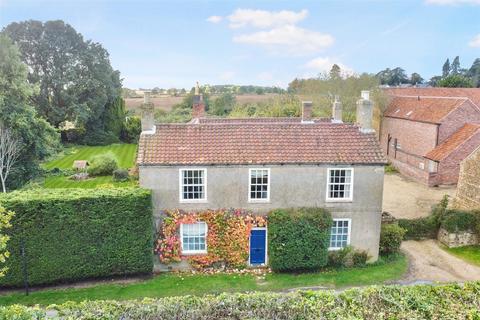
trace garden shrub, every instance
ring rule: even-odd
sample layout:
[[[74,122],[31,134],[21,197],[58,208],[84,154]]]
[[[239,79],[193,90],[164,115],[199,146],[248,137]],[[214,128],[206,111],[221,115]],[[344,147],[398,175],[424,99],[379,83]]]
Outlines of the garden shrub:
[[[436,239],[440,226],[442,218],[446,212],[449,200],[447,195],[445,195],[440,202],[432,207],[431,214],[430,216],[414,219],[398,219],[398,223],[400,227],[404,228],[406,231],[404,238],[408,240]]]
[[[328,261],[328,251],[332,219],[330,213],[324,209],[320,208],[302,208],[298,209],[280,209],[272,211],[269,215],[268,237],[269,241],[269,263],[272,270],[281,272],[292,271],[317,270],[326,265]]]
[[[398,219],[398,225],[402,228],[406,230],[404,238],[406,240],[436,239],[438,231],[440,225],[435,216],[430,216],[414,219]]]
[[[121,140],[127,143],[137,143],[140,135],[141,133],[141,119],[136,116],[132,116],[127,118],[121,133]]]
[[[10,193],[0,196],[0,205],[16,213],[11,222],[12,227],[5,232],[11,237],[6,248],[12,253],[5,264],[9,269],[5,277],[0,278],[0,286],[8,287],[23,286],[22,259],[19,253],[22,240],[24,241],[27,260],[29,284],[39,285],[108,276],[147,273],[152,271],[152,253],[153,249],[151,197],[149,191],[136,188],[119,188],[115,189],[39,189],[28,191]]]
[[[118,168],[118,162],[114,155],[110,153],[105,153],[107,154],[103,154],[95,156],[90,160],[90,166],[88,167],[88,171],[89,175],[96,176],[103,176],[112,175],[114,171]]]
[[[356,249],[350,246],[345,247],[339,250],[330,251],[328,254],[328,266],[335,268],[346,268],[362,266],[366,265],[368,258],[368,253],[365,251]]]
[[[349,289],[339,293],[331,291],[299,291],[288,293],[257,292],[249,293],[226,293],[218,295],[170,297],[163,298],[126,301],[98,301],[68,302],[62,305],[48,306],[49,315],[56,313],[59,318],[84,320],[97,319],[113,320],[120,319],[151,319],[174,320],[201,319],[205,320],[224,319],[266,319],[285,320],[294,319],[298,320],[319,319],[331,320],[342,319],[366,319],[373,320],[396,319],[480,319],[480,282],[468,282],[462,285],[456,284],[404,286],[376,286],[364,288]],[[38,307],[9,306],[0,308],[0,315],[6,314],[6,310],[17,309],[21,312],[30,312],[33,319],[45,319],[41,316],[34,317],[34,311],[39,315]]]
[[[382,225],[381,229],[379,250],[380,254],[387,255],[399,253],[400,249],[401,243],[404,237],[406,230],[395,223],[390,224],[386,224]]]
[[[128,170],[124,169],[118,169],[114,171],[113,172],[113,180],[116,182],[121,182],[128,181],[129,179],[129,174]]]
[[[476,231],[477,229],[478,219],[477,215],[472,212],[456,210],[448,210],[443,217],[441,223],[441,227],[447,231],[451,233],[455,233],[465,231]]]

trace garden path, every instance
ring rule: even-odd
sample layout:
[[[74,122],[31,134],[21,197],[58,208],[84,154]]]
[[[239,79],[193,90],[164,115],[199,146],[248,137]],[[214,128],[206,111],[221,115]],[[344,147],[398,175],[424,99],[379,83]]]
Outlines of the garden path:
[[[409,270],[403,279],[397,283],[404,284],[423,282],[460,282],[476,280],[480,280],[480,267],[472,265],[450,254],[441,248],[436,240],[424,240],[422,241],[404,241],[401,246],[402,250],[409,258]]]

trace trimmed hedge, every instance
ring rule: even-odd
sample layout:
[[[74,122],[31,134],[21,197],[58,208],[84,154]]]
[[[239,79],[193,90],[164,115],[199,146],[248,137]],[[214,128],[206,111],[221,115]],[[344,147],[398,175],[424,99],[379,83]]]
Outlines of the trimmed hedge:
[[[449,210],[443,215],[442,220],[441,227],[451,233],[466,231],[476,231],[477,229],[478,219],[477,215],[472,212],[464,211],[453,210]]]
[[[272,270],[281,272],[290,271],[294,271],[317,270],[326,265],[328,261],[328,251],[332,219],[330,213],[324,209],[320,208],[301,208],[299,209],[280,209],[272,211],[269,215],[268,219],[269,223],[268,227],[269,247],[269,264]]]
[[[434,216],[429,216],[421,218],[413,219],[398,219],[398,225],[402,228],[406,230],[404,238],[406,240],[413,240],[432,239],[436,239],[439,228],[439,224],[438,219]]]
[[[292,293],[252,293],[238,294],[226,293],[216,296],[188,296],[157,299],[145,299],[141,301],[86,301],[78,303],[71,302],[60,305],[48,307],[50,318],[73,319],[83,320],[92,319],[114,320],[123,319],[153,319],[174,320],[201,319],[205,320],[224,319],[274,319],[278,320],[299,319],[364,319],[373,320],[396,319],[480,319],[480,282],[471,282],[463,285],[453,284],[436,286],[428,285],[406,286],[379,286],[347,290],[341,293],[330,291],[299,291]],[[45,309],[41,310],[37,307],[29,307],[18,306],[0,307],[0,319],[41,319],[45,319]]]
[[[12,220],[12,228],[6,231],[11,238],[7,246],[11,254],[6,264],[9,269],[5,277],[0,278],[0,286],[14,287],[23,285],[22,259],[19,253],[21,240],[24,240],[26,248],[29,282],[32,286],[106,276],[146,273],[152,272],[153,264],[152,256],[153,246],[151,197],[149,191],[136,188],[120,188],[117,189],[41,189],[19,192],[15,192],[0,196],[0,205],[17,213]]]

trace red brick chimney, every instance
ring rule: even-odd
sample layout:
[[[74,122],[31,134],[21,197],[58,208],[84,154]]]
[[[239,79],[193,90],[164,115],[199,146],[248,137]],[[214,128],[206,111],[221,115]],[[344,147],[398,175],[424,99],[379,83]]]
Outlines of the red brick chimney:
[[[199,86],[198,82],[196,83],[195,92],[193,98],[193,103],[192,118],[196,119],[201,118],[205,116],[205,105],[204,103],[202,94],[200,92]]]
[[[302,101],[302,123],[313,123],[312,116],[312,112],[313,106],[312,101]]]

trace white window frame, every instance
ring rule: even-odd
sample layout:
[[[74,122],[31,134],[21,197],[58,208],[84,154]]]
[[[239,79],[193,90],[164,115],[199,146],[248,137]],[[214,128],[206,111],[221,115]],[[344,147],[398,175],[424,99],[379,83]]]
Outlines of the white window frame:
[[[265,263],[260,265],[260,266],[264,266],[268,265],[268,231],[267,227],[254,227],[250,230],[265,230]],[[257,265],[252,265],[251,262],[250,252],[251,240],[249,236],[249,257],[248,262],[249,266],[259,266]]]
[[[179,202],[182,203],[205,203],[208,201],[207,192],[207,169],[205,168],[180,168],[179,171]],[[186,171],[203,171],[204,173],[204,199],[184,199],[183,196],[183,172]]]
[[[350,244],[351,236],[351,230],[352,220],[349,218],[334,218],[333,221],[348,221],[348,227],[347,242],[347,246],[351,245]],[[330,234],[329,241],[329,246],[328,250],[330,251],[334,251],[344,249],[341,247],[330,247],[331,236],[331,232]]]
[[[251,203],[266,203],[270,202],[270,194],[271,176],[271,172],[270,168],[249,168],[248,175],[248,202]],[[253,170],[261,170],[265,171],[266,170],[268,175],[267,186],[267,198],[265,199],[252,199],[251,196],[251,175]]]
[[[208,240],[207,242],[208,236],[208,224],[202,221],[198,221],[190,224],[204,224],[205,226],[205,249],[203,250],[183,250],[183,228],[185,224],[183,223],[180,224],[180,233],[181,251],[182,255],[187,255],[206,254],[208,251]],[[188,224],[190,223],[185,223]]]
[[[327,172],[326,191],[326,201],[329,202],[351,202],[353,201],[354,181],[354,168],[352,167],[338,167],[336,168],[327,168]],[[350,196],[347,198],[331,198],[330,195],[330,172],[333,170],[351,170]]]

